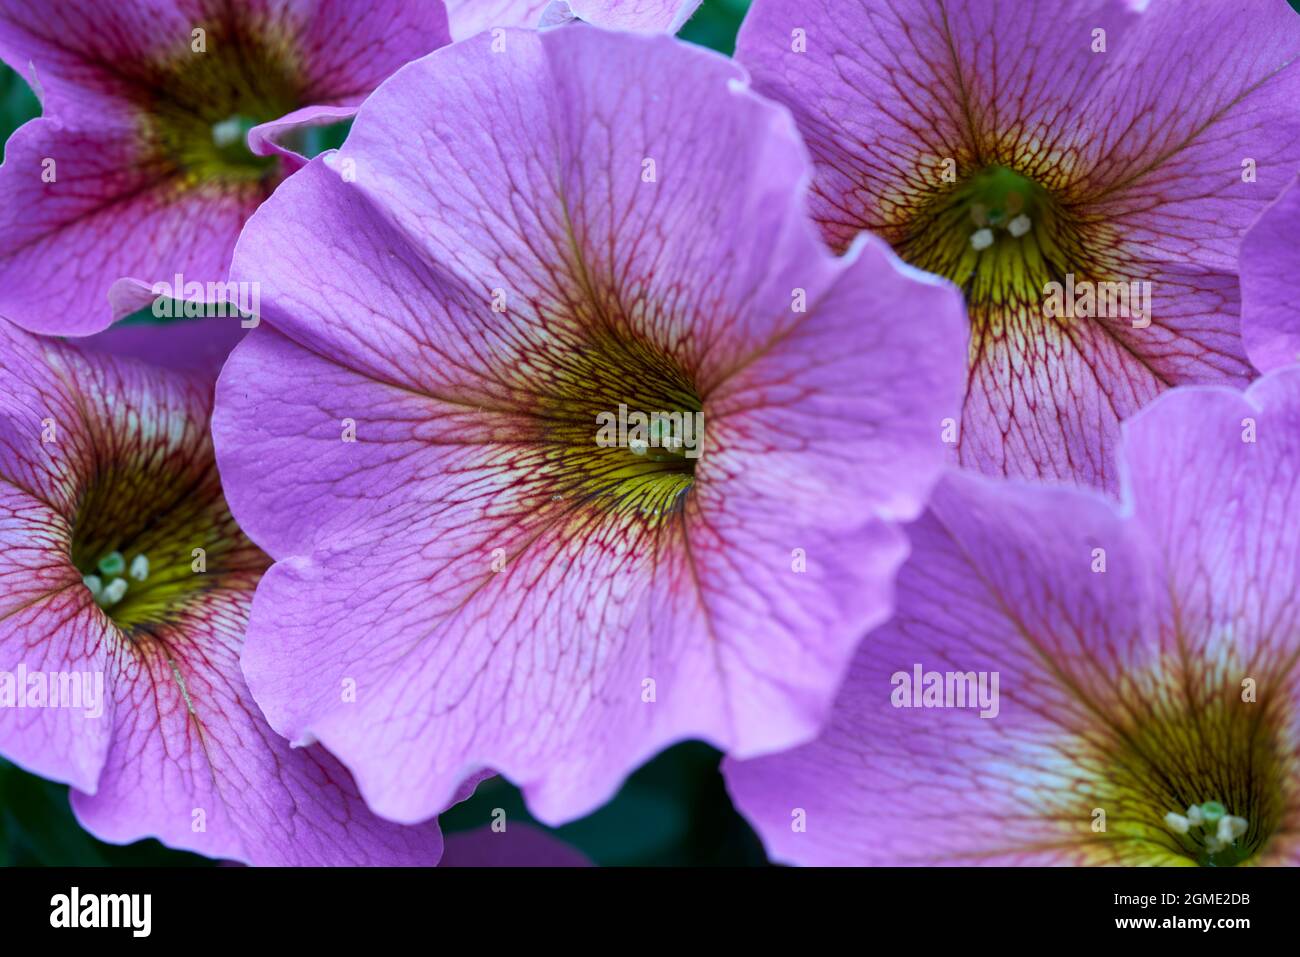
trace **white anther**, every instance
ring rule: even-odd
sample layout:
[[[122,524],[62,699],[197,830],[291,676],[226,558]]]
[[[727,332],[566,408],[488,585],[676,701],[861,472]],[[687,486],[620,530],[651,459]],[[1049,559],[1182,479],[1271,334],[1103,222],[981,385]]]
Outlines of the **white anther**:
[[[227,147],[239,141],[242,132],[239,117],[233,116],[213,124],[212,129],[212,138],[215,145],[219,148]]]
[[[990,247],[994,241],[994,235],[992,230],[988,228],[982,228],[973,233],[970,237],[970,245],[977,251],[981,251]]]
[[[93,575],[83,576],[83,583],[97,600],[100,596],[103,588],[103,583],[99,576]]]
[[[126,594],[128,586],[127,581],[121,578],[117,578],[112,580],[104,587],[99,599],[100,606],[106,608],[117,603]]]
[[[629,439],[628,443],[628,447],[631,452],[637,455],[643,455],[647,452],[648,446],[647,442],[642,439]]]
[[[1225,845],[1230,844],[1238,838],[1245,834],[1249,824],[1246,819],[1230,815],[1224,815],[1219,821],[1216,836],[1221,843]]]
[[[1188,808],[1186,816],[1191,825],[1195,826],[1199,826],[1203,823],[1204,817],[1199,805],[1193,805]]]
[[[1021,214],[1010,221],[1007,226],[1008,230],[1013,237],[1018,238],[1022,237],[1030,231],[1032,227],[1030,219],[1026,215]]]
[[[1183,836],[1189,832],[1191,824],[1188,818],[1175,812],[1170,812],[1165,815],[1164,820],[1169,829],[1175,833]]]
[[[132,578],[141,582],[145,581],[148,577],[149,573],[149,564],[147,558],[144,554],[139,554],[131,561],[128,574]]]

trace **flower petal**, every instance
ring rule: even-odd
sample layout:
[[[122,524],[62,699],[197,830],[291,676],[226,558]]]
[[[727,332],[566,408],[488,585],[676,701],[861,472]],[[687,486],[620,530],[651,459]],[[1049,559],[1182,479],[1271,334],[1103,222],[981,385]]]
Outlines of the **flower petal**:
[[[1241,265],[1243,336],[1247,350],[1254,365],[1265,372],[1300,360],[1300,297],[1296,295],[1295,277],[1300,274],[1300,179],[1296,179],[1264,213],[1247,234],[1242,244]]]
[[[0,315],[27,329],[47,334],[80,336],[92,334],[139,307],[145,296],[114,301],[111,309],[101,308],[111,286],[121,277],[132,277],[145,289],[157,282],[171,283],[177,271],[189,282],[224,282],[235,240],[245,219],[267,195],[259,182],[214,184],[182,189],[176,172],[148,163],[139,143],[125,135],[73,131],[50,119],[36,119],[23,126],[8,140],[0,185],[8,200],[0,210],[0,263],[5,275],[0,287]],[[54,180],[46,183],[44,174],[52,169]]]
[[[905,267],[872,239],[838,260],[818,242],[801,208],[807,162],[785,114],[749,93],[727,60],[665,38],[633,37],[577,25],[550,32],[507,32],[502,54],[482,35],[414,63],[364,104],[345,148],[297,173],[251,221],[236,251],[234,276],[261,283],[264,323],[235,350],[220,380],[214,430],[232,507],[249,534],[280,560],[259,586],[242,665],[274,728],[296,741],[321,740],[353,770],[370,805],[393,820],[419,820],[442,807],[466,773],[491,766],[518,782],[540,819],[562,821],[596,807],[632,768],[670,741],[698,736],[748,755],[785,746],[814,734],[854,643],[888,612],[890,579],[905,547],[893,521],[916,514],[945,455],[941,419],[956,414],[966,331],[954,289]],[[601,330],[652,349],[690,371],[710,430],[685,504],[653,518],[573,486],[553,443],[536,432],[565,361]],[[614,393],[638,375],[613,365]],[[356,682],[356,703],[338,700],[343,681]]]
[[[899,576],[895,617],[863,640],[825,732],[812,744],[778,755],[723,764],[732,795],[778,859],[808,864],[935,864],[1189,863],[1189,855],[1163,824],[1164,814],[1207,799],[1225,800],[1252,820],[1252,851],[1260,863],[1294,863],[1300,848],[1290,777],[1295,773],[1300,643],[1300,536],[1295,519],[1300,470],[1300,366],[1261,379],[1244,395],[1219,387],[1184,388],[1160,398],[1124,427],[1125,505],[1120,509],[1089,493],[952,473],[939,487],[925,516],[909,528],[913,552]],[[989,719],[957,699],[923,705],[915,671],[999,675],[998,705]]]
[[[960,179],[993,165],[1031,172],[1080,225],[1076,262],[1051,263],[1080,280],[1150,284],[1150,314],[1135,319],[1057,321],[1044,316],[1045,288],[1009,293],[1012,283],[967,289],[972,321],[971,388],[962,435],[961,461],[988,473],[1073,480],[1118,491],[1114,457],[1120,422],[1170,385],[1205,382],[1243,385],[1251,375],[1240,339],[1236,254],[1243,231],[1291,176],[1300,150],[1300,125],[1291,106],[1300,87],[1300,22],[1279,3],[1249,18],[1214,3],[1153,3],[1140,15],[1116,0],[1072,0],[1026,7],[989,0],[931,3],[908,0],[887,4],[756,0],[740,34],[737,58],[753,72],[755,89],[790,106],[816,160],[813,212],[831,243],[843,248],[860,229],[875,230],[903,251],[936,240],[910,232],[919,213],[948,189],[940,172],[948,162]]]
[[[1063,672],[1090,696],[1109,696],[1111,668],[1129,657],[1140,630],[1142,565],[1120,522],[1103,503],[1082,493],[952,474],[939,486],[928,514],[908,528],[913,552],[898,578],[895,618],[862,641],[828,725],[816,742],[779,755],[723,764],[733,798],[778,860],[815,864],[1056,863],[1080,855],[1090,836],[1089,805],[1080,807],[1068,758],[1075,728],[1091,721],[1087,707],[1058,676]],[[981,718],[977,709],[925,710],[890,706],[897,672],[910,676],[918,663],[924,671],[999,672],[1000,709],[994,719]],[[1107,574],[1089,573],[1094,546],[1107,550]]]
[[[1171,594],[1177,595],[1177,613],[1206,627],[1182,636],[1181,654],[1211,659],[1225,643],[1248,663],[1251,674],[1285,678],[1294,687],[1300,688],[1300,675],[1293,666],[1300,647],[1300,527],[1294,518],[1300,506],[1300,366],[1291,365],[1260,378],[1242,395],[1226,389],[1194,389],[1171,392],[1125,424],[1126,499],[1155,545]]]
[[[576,18],[601,27],[639,32],[657,32],[676,33],[699,7],[701,0],[446,0],[454,39],[463,39],[490,28],[555,26]]]
[[[96,794],[73,791],[72,805],[82,826],[101,839],[120,844],[153,835],[172,847],[188,849],[213,857],[264,865],[431,865],[440,858],[442,843],[436,821],[406,829],[377,818],[367,809],[346,769],[320,746],[293,748],[266,725],[239,673],[239,655],[255,574],[209,592],[177,622],[153,631],[146,640],[113,656],[110,686],[116,697],[112,747]]]
[[[490,28],[524,27],[532,28],[539,25],[543,11],[551,4],[551,0],[446,0],[451,29],[452,39],[459,40],[470,37]]]
[[[676,34],[700,6],[701,0],[557,0],[552,6],[561,7],[567,6],[573,15],[582,20],[605,28],[643,32],[665,32],[671,34]]]
[[[285,161],[287,171],[295,171],[307,163],[307,158],[281,142],[283,138],[307,129],[343,122],[354,118],[357,108],[353,106],[310,106],[292,112],[275,120],[255,126],[249,130],[248,143],[251,153],[260,156],[278,156]]]
[[[49,670],[102,679],[102,715],[61,701],[59,707],[0,709],[0,751],[36,772],[74,785],[73,805],[85,827],[106,840],[129,841],[151,836],[213,856],[259,863],[436,863],[442,845],[435,822],[404,830],[369,814],[347,770],[320,748],[293,749],[267,726],[242,679],[238,658],[252,594],[267,559],[236,529],[222,499],[208,432],[214,368],[183,375],[113,354],[121,343],[98,341],[90,351],[30,336],[5,323],[0,324],[0,544],[0,672]],[[85,560],[128,540],[135,559],[145,559],[137,591],[105,612],[82,579]],[[203,323],[154,330],[159,339],[190,338]]]
[[[79,345],[86,350],[139,359],[162,368],[192,371],[204,375],[214,382],[227,357],[247,331],[238,317],[210,317],[202,319],[179,319],[162,325],[142,324],[118,324],[103,332],[80,341]]]
[[[93,692],[95,673],[102,678],[107,669],[106,647],[112,631],[81,582],[81,577],[57,552],[68,545],[65,524],[45,502],[6,479],[0,479],[0,674],[0,742],[0,753],[40,775],[94,792],[110,745],[113,704],[102,696],[80,708],[26,707],[28,684],[26,677],[38,672],[68,675]],[[29,435],[40,435],[40,419],[27,421]],[[5,418],[4,432],[19,424]]]
[[[447,835],[444,852],[440,867],[591,867],[591,862],[580,852],[543,830],[512,822],[504,832],[497,832],[489,825],[470,831]]]
[[[263,0],[265,21],[254,18],[252,22],[262,31],[281,29],[296,40],[303,64],[305,97],[303,105],[328,105],[354,106],[403,65],[451,42],[446,5],[438,0]]]

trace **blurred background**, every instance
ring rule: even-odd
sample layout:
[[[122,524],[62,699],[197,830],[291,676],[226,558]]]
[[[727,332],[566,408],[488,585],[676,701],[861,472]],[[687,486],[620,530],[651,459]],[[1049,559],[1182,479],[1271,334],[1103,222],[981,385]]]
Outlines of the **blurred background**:
[[[688,742],[668,749],[630,777],[618,795],[598,812],[556,830],[537,824],[528,813],[518,790],[499,777],[481,783],[473,797],[442,815],[440,824],[447,835],[474,830],[492,823],[494,809],[503,809],[509,823],[526,821],[558,837],[598,865],[761,865],[766,863],[760,842],[730,804],[719,770],[720,753],[700,743]],[[32,776],[0,758],[0,866],[33,865],[103,866],[211,866],[217,862],[166,848],[152,839],[121,847],[100,842],[80,828],[68,805],[67,787]],[[730,55],[749,0],[706,0],[681,33],[681,38]],[[0,142],[41,111],[35,97],[20,77],[0,64]],[[346,136],[346,126],[322,131],[311,151],[338,146]],[[124,321],[157,322],[147,310]]]

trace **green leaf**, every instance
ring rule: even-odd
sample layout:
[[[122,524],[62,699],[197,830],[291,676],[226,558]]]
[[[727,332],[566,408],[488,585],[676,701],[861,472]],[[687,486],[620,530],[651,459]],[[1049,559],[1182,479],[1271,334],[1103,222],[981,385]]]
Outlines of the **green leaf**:
[[[31,90],[19,75],[0,63],[0,142],[6,142],[14,130],[29,120],[40,115],[39,103]]]
[[[154,839],[123,846],[111,845],[97,840],[81,828],[71,810],[66,786],[44,780],[0,759],[0,866],[179,866],[208,865],[213,863],[199,856],[166,848]]]
[[[733,53],[738,30],[750,5],[750,0],[706,0],[678,34],[680,38],[718,51],[729,56]]]

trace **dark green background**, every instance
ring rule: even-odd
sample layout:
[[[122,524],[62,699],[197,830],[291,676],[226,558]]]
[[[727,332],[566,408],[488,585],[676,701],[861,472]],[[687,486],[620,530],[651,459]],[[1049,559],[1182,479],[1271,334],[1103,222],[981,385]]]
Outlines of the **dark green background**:
[[[592,815],[553,831],[600,865],[683,865],[764,864],[763,850],[750,828],[731,806],[718,770],[719,752],[700,743],[685,743],[669,749],[631,776],[615,799]],[[79,827],[68,806],[67,787],[44,781],[0,760],[0,865],[159,865],[204,866],[212,863],[196,855],[170,850],[152,839],[122,847],[97,841]],[[494,808],[503,808],[511,821],[530,820],[518,790],[499,777],[482,783],[473,798],[441,816],[442,827],[448,834],[488,825]],[[682,38],[731,54],[738,27],[750,0],[707,0],[681,33]],[[15,128],[39,113],[38,103],[26,85],[12,72],[0,65],[0,140],[6,140]],[[320,148],[338,145],[347,131],[342,128],[324,136],[315,144]],[[153,321],[147,310],[137,321]]]

